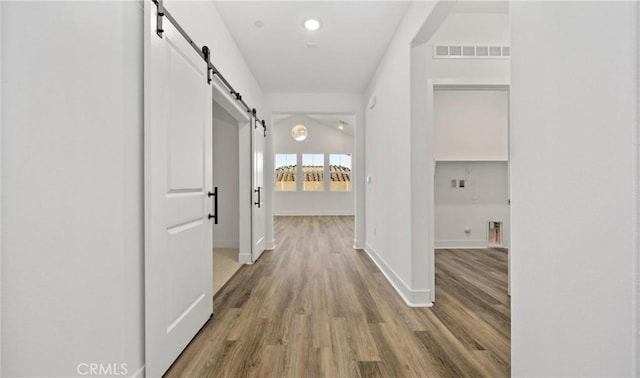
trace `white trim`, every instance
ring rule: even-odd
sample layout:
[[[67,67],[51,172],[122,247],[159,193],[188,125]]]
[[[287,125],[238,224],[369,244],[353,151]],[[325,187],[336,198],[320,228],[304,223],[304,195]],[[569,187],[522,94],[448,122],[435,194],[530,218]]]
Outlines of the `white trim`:
[[[366,246],[365,245],[364,241],[358,240],[359,239],[354,239],[353,246],[354,249],[365,249]]]
[[[635,47],[636,51],[635,60],[635,74],[633,78],[635,82],[635,92],[632,99],[635,103],[633,147],[633,156],[632,165],[633,169],[632,194],[632,206],[633,210],[632,221],[632,243],[634,254],[634,265],[633,269],[634,279],[634,304],[633,308],[634,316],[634,323],[632,326],[634,333],[632,349],[633,353],[632,368],[633,373],[636,377],[640,377],[640,202],[638,199],[640,195],[640,6],[634,2],[635,12],[632,12],[632,20],[635,30]]]
[[[435,240],[434,245],[434,249],[475,249],[498,248],[506,248],[502,245],[489,245],[487,240]]]
[[[279,212],[274,212],[273,216],[354,216],[354,211],[277,211]]]
[[[241,122],[247,122],[251,119],[249,113],[244,110],[240,105],[238,101],[229,94],[227,89],[217,76],[215,76],[211,83],[213,90],[213,100],[230,114],[236,121]]]
[[[2,48],[0,43],[0,376],[3,376],[2,371],[2,339],[3,341],[2,332],[2,300],[1,302],[2,294],[2,225],[2,204],[1,200],[2,196],[2,170],[1,172],[2,163],[1,159],[2,153],[2,90],[1,83],[3,82],[2,77]],[[0,1],[0,41],[2,38],[2,12],[3,2]]]
[[[431,289],[431,295],[430,299],[433,303],[436,299],[435,260],[435,201],[435,182],[436,162],[433,156],[433,142],[431,142],[430,151],[431,155],[429,160],[432,162],[430,168],[432,188],[429,192],[429,203],[428,226],[428,249],[427,264],[429,265],[428,272],[428,282]],[[428,80],[427,85],[427,102],[426,106],[428,115],[426,120],[428,132],[433,140],[434,120],[434,96],[435,89],[433,80]]]
[[[213,93],[213,101],[225,110],[237,122],[238,130],[238,146],[239,168],[238,174],[239,180],[239,236],[238,240],[217,240],[214,238],[213,248],[239,248],[238,263],[245,264],[251,263],[251,257],[252,235],[251,231],[252,223],[251,192],[252,192],[251,183],[251,129],[250,124],[251,116],[229,92],[218,77],[214,76],[211,85]]]
[[[511,84],[507,81],[476,80],[449,78],[440,78],[438,79],[429,79],[427,83],[427,109],[429,116],[426,122],[428,129],[432,132],[434,128],[433,111],[434,113],[434,93],[440,90],[503,90],[509,92]],[[483,240],[481,245],[476,241],[435,241],[435,216],[432,211],[428,216],[429,226],[429,231],[428,261],[429,267],[428,272],[429,278],[429,282],[432,288],[432,292],[431,301],[435,301],[436,292],[435,287],[435,248],[488,248],[487,240]],[[431,181],[433,186],[429,200],[431,209],[435,209],[435,180],[433,177]],[[434,165],[433,173],[435,177],[435,166],[436,162],[432,153],[431,159]],[[510,285],[508,285],[508,290],[510,293]],[[508,269],[510,273],[511,268],[509,265]]]
[[[272,240],[268,240],[265,245],[265,250],[274,250],[276,247],[275,243],[275,239],[270,239]]]
[[[510,90],[510,83],[503,81],[481,80],[460,79],[450,78],[441,78],[437,79],[428,80],[433,84],[433,90]]]
[[[240,264],[253,264],[252,258],[251,257],[251,253],[240,253],[239,256],[238,260]]]
[[[145,365],[144,365],[136,371],[133,375],[130,376],[133,378],[144,378],[145,376]]]
[[[411,290],[406,284],[385,262],[370,245],[367,245],[364,250],[376,265],[399,295],[400,295],[407,305],[411,307],[429,307],[433,306],[433,302],[431,300],[431,290],[428,289],[424,290]]]
[[[251,263],[251,253],[253,241],[252,234],[252,206],[253,201],[252,180],[251,134],[252,130],[249,121],[239,123],[238,139],[239,169],[238,175],[239,179],[239,259],[239,263]]]

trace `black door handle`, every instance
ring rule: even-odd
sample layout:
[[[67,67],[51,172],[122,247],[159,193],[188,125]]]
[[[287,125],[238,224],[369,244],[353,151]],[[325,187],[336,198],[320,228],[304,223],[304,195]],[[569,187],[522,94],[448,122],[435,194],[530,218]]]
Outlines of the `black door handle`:
[[[214,224],[218,224],[218,188],[216,185],[213,192],[208,192],[208,197],[214,197],[214,215],[210,214],[208,215],[208,219],[214,219]]]
[[[259,209],[261,206],[261,187],[256,188],[258,189],[254,189],[254,193],[255,191],[258,195],[258,199],[257,202],[254,203],[255,206],[256,204]]]

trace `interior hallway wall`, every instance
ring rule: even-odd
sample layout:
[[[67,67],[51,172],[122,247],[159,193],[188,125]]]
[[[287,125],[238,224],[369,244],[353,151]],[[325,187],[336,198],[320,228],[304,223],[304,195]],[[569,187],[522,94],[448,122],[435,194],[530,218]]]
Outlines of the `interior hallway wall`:
[[[144,365],[143,262],[143,112],[142,81],[143,69],[143,9],[135,2],[2,2],[3,31],[2,50],[2,134],[3,249],[2,300],[2,376],[77,376],[84,363],[117,364],[118,371],[133,376],[141,373]]]
[[[635,376],[638,363],[637,295],[638,219],[638,118],[638,41],[637,2],[511,2],[512,32],[511,150],[512,220],[512,375],[517,376]]]
[[[430,160],[415,163],[412,158],[415,153],[428,154],[427,138],[422,139],[412,134],[412,121],[415,115],[416,122],[424,122],[425,118],[412,114],[413,89],[412,76],[414,68],[412,61],[412,42],[433,10],[436,4],[429,2],[414,2],[409,7],[373,77],[365,92],[366,118],[366,171],[365,176],[372,179],[366,184],[366,250],[408,304],[422,306],[431,304],[431,284],[429,280],[429,249],[425,207],[428,211],[429,186],[416,184],[415,179],[428,180]],[[425,101],[419,107],[424,108]]]

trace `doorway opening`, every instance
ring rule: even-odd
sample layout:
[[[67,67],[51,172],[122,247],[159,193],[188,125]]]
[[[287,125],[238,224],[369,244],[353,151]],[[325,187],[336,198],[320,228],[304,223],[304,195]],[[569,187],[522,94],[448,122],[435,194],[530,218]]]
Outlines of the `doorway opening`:
[[[239,164],[239,122],[233,117],[219,104],[214,101],[213,110],[213,184],[217,191],[217,221],[213,228],[213,291],[214,295],[226,283],[241,266],[240,259],[240,206],[238,173],[240,169]]]
[[[273,174],[273,216],[353,216],[355,212],[355,200],[353,183],[355,138],[354,137],[355,116],[351,114],[323,114],[284,113],[273,115],[273,152],[274,170],[268,174]]]
[[[509,188],[509,150],[508,141],[509,95],[508,86],[490,85],[448,85],[433,84],[433,104],[434,207],[434,243],[436,260],[450,254],[467,262],[481,263],[488,259],[496,263],[496,270],[479,276],[491,275],[501,277],[497,285],[504,284],[505,293],[509,293],[508,256],[510,229]]]
[[[434,290],[431,294],[432,301],[436,300],[435,288],[444,292],[444,282],[437,282],[438,268],[435,260],[447,256],[446,261],[460,262],[460,269],[478,264],[482,259],[489,259],[489,267],[495,265],[498,271],[491,273],[478,272],[479,279],[484,280],[500,275],[498,286],[504,285],[504,302],[509,304],[509,260],[508,255],[510,228],[509,189],[509,121],[510,31],[508,6],[497,9],[482,9],[460,3],[450,7],[444,12],[439,25],[422,45],[414,45],[412,54],[424,65],[423,73],[416,70],[426,89],[424,96],[428,110],[430,155],[432,159],[431,216],[429,224],[433,253],[430,264],[433,270],[430,280]]]

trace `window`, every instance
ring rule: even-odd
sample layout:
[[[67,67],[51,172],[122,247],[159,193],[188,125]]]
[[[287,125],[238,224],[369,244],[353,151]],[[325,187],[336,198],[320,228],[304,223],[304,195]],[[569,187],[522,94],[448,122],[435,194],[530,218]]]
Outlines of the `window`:
[[[351,170],[352,166],[351,159],[351,154],[331,154],[329,159],[330,171],[330,191],[351,191]]]
[[[302,154],[303,178],[303,191],[324,191],[324,154]]]
[[[276,154],[275,157],[276,191],[296,191],[296,181],[297,159],[297,154]]]

